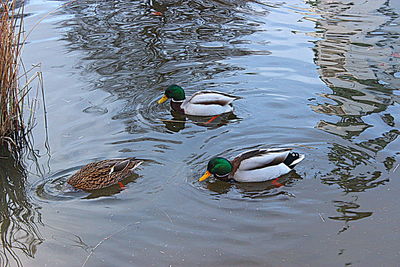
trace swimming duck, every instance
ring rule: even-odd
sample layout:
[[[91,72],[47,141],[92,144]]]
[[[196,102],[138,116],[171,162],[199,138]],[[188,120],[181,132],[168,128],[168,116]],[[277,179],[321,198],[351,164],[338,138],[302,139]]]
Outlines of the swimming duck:
[[[132,158],[127,158],[123,159],[118,159],[104,160],[87,164],[74,174],[67,180],[67,183],[78,189],[87,190],[93,190],[102,188],[118,183],[124,179],[132,175],[133,170],[137,168],[143,161]]]
[[[163,103],[171,97],[171,108],[176,111],[183,113],[187,115],[200,116],[212,116],[232,112],[233,108],[231,104],[235,99],[240,99],[240,97],[234,96],[220,92],[214,91],[201,91],[197,92],[190,97],[186,99],[184,90],[180,86],[176,85],[170,85],[165,91],[164,96],[160,99],[158,101],[159,104]]]
[[[291,148],[275,148],[271,149],[258,149],[245,152],[237,156],[231,161],[221,157],[213,157],[208,163],[207,170],[203,176],[198,181],[203,181],[212,175],[221,180],[228,180],[232,179],[238,182],[261,182],[273,179],[290,172],[298,163],[304,159],[304,155],[299,154],[291,151]]]

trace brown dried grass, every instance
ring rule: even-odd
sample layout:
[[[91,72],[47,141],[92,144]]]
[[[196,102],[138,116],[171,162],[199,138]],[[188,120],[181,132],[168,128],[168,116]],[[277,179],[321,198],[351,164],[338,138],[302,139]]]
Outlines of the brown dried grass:
[[[30,78],[26,77],[29,71],[25,69],[21,59],[21,54],[25,40],[23,24],[24,12],[24,6],[23,1],[21,7],[17,7],[17,0],[0,0],[0,143],[7,143],[9,147],[12,146],[21,148],[30,125],[32,125],[33,113],[33,103],[29,103],[28,94],[31,88],[29,84],[37,77],[41,81],[41,73],[37,72]],[[24,110],[29,109],[28,123],[24,123]],[[22,83],[23,77],[25,81]]]
[[[15,1],[0,0],[1,1],[0,26],[0,136],[10,138],[16,142],[23,128],[22,110],[21,110],[24,98],[24,95],[20,93],[18,82],[18,72],[22,46],[21,43],[23,31],[22,27],[23,19],[23,8],[21,8],[16,11],[15,6]]]

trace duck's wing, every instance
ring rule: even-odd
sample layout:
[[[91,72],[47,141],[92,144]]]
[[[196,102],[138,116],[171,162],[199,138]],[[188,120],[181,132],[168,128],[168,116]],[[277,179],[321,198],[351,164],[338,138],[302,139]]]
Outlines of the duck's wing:
[[[237,99],[240,99],[240,97],[235,96],[220,92],[214,91],[199,91],[194,94],[184,101],[182,105],[183,106],[190,103],[190,104],[209,105],[219,105],[223,106],[228,105]]]
[[[136,158],[129,158],[125,159],[122,159],[115,163],[111,168],[109,173],[111,174],[115,173],[115,174],[119,173],[123,173],[127,170],[132,171],[140,165],[143,161],[135,159]]]
[[[239,155],[231,161],[233,168],[232,174],[239,170],[242,171],[248,171],[266,168],[278,165],[285,162],[286,159],[290,153],[292,149],[290,148],[276,148],[272,149],[259,149],[255,150],[247,151]]]

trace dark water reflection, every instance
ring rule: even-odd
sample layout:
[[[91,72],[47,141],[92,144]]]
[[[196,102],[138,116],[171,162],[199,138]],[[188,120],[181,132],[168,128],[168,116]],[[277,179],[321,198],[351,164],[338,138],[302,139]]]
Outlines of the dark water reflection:
[[[369,162],[374,161],[377,154],[390,144],[396,140],[400,132],[393,122],[394,118],[390,114],[386,113],[388,108],[398,103],[399,98],[394,92],[399,87],[399,80],[392,75],[398,71],[398,58],[394,56],[398,49],[397,41],[392,36],[398,36],[398,15],[389,3],[381,5],[373,4],[362,7],[349,0],[345,5],[323,1],[318,3],[310,2],[322,14],[316,28],[324,38],[316,42],[315,53],[315,61],[319,68],[320,77],[333,92],[320,95],[335,103],[323,103],[311,106],[315,112],[331,115],[330,121],[322,120],[317,124],[317,128],[350,140],[352,146],[345,146],[341,144],[333,144],[332,151],[329,155],[331,162],[335,162],[336,167],[332,172],[336,178],[327,178],[322,180],[329,183],[334,182],[341,186],[347,192],[358,192],[384,184],[387,178],[379,179],[382,173],[374,170],[359,172],[359,166],[364,165],[368,168]],[[369,132],[366,137],[359,137],[365,132]],[[338,122],[334,122],[334,118],[338,118]],[[387,166],[386,161],[382,162]]]
[[[354,211],[354,209],[357,209],[361,206],[352,202],[334,201],[335,205],[337,208],[337,212],[341,213],[343,215],[339,216],[332,216],[328,218],[335,220],[340,220],[348,222],[354,220],[358,220],[372,215],[372,212],[364,212]]]
[[[237,122],[240,120],[234,113],[230,113],[219,115],[216,117],[203,117],[189,116],[179,113],[175,111],[171,111],[172,119],[163,119],[161,120],[167,130],[174,132],[178,132],[185,129],[186,123],[193,124],[211,129],[215,129],[228,124],[228,123],[232,123]]]
[[[19,256],[24,255],[30,257],[34,257],[39,245],[44,241],[39,230],[39,226],[42,225],[41,218],[40,207],[31,203],[31,200],[27,194],[26,181],[27,176],[23,166],[10,155],[4,147],[0,147],[0,200],[0,227],[1,241],[0,262],[2,266],[23,266]]]
[[[294,170],[288,174],[277,178],[273,180],[260,183],[245,183],[227,182],[218,180],[214,180],[211,182],[206,184],[207,189],[216,193],[215,195],[217,199],[221,199],[224,195],[228,194],[228,198],[235,199],[246,199],[244,198],[253,199],[259,199],[283,195],[291,197],[295,197],[294,195],[285,191],[285,187],[290,187],[296,180],[301,178]]]
[[[197,90],[204,88],[223,90],[212,79],[218,77],[228,77],[234,75],[239,70],[244,70],[240,66],[223,62],[225,58],[240,57],[250,55],[268,55],[270,52],[261,46],[262,49],[253,50],[242,44],[249,43],[243,38],[257,31],[260,24],[255,18],[253,22],[245,17],[248,6],[239,2],[227,2],[179,1],[168,2],[154,1],[144,3],[140,1],[108,1],[102,4],[91,1],[85,1],[69,6],[67,11],[75,15],[75,19],[64,22],[61,26],[70,28],[65,38],[71,51],[78,49],[85,52],[82,75],[89,74],[92,78],[92,88],[105,90],[111,94],[110,98],[124,100],[128,103],[121,111],[114,115],[113,119],[125,120],[128,131],[160,131],[160,119],[171,119],[166,113],[160,118],[160,113],[166,106],[154,106],[155,99],[160,96],[167,86],[173,83],[182,85],[187,91],[187,95]],[[166,128],[175,132],[187,125],[180,123],[173,124],[167,123]],[[163,11],[162,16],[151,15],[152,10]],[[103,108],[89,107],[84,111],[96,110],[107,110]],[[195,82],[201,82],[200,86],[193,88]]]
[[[319,2],[309,2],[322,16],[315,26],[322,38],[316,42],[314,60],[318,67],[321,80],[331,89],[332,93],[322,93],[320,103],[310,106],[315,112],[330,115],[317,123],[316,127],[324,131],[341,136],[350,143],[333,143],[327,157],[336,165],[332,170],[321,178],[324,184],[339,186],[345,193],[363,192],[381,186],[388,185],[396,156],[396,150],[385,149],[396,141],[400,132],[389,109],[400,102],[397,91],[400,84],[396,74],[399,70],[397,53],[399,48],[397,41],[399,33],[398,6],[392,1],[367,4],[356,1],[347,1],[343,3],[323,1]],[[339,233],[347,230],[350,226],[349,222],[359,220],[371,216],[374,212],[366,211],[354,211],[361,207],[356,198],[353,202],[333,200],[339,214],[328,218],[344,221],[345,225]],[[380,161],[379,154],[387,155]]]
[[[398,206],[394,200],[398,188],[399,158],[399,48],[397,44],[400,8],[394,1],[312,1],[292,3],[253,1],[97,1],[86,0],[69,4],[43,24],[42,35],[34,36],[26,57],[33,63],[46,57],[45,70],[51,151],[51,171],[38,178],[33,174],[32,207],[40,206],[47,225],[41,230],[44,242],[33,259],[22,259],[29,266],[81,266],[87,258],[86,266],[297,266],[380,265],[383,256],[388,265],[398,264]],[[230,183],[214,180],[204,183],[197,182],[210,157],[217,155],[232,157],[248,149],[274,146],[293,147],[307,158],[294,171],[274,182],[251,184]],[[93,160],[133,156],[150,160],[127,183],[124,191],[117,187],[82,195],[60,191],[63,182],[72,171]],[[189,95],[198,90],[213,89],[244,97],[235,104],[235,111],[208,122],[210,118],[187,117],[171,112],[168,105],[157,105],[156,101],[168,85],[173,83],[181,85]],[[34,14],[47,11],[55,3],[47,0],[46,4],[34,2],[27,6]],[[39,128],[35,134],[43,135]]]
[[[365,9],[351,1],[343,5],[324,1],[316,3],[309,2],[319,10],[324,12],[317,24],[316,28],[324,38],[316,42],[315,53],[315,61],[319,68],[319,73],[321,78],[333,92],[329,94],[320,95],[335,102],[333,103],[323,103],[311,106],[314,111],[330,115],[335,115],[339,118],[338,122],[321,121],[316,127],[347,138],[357,137],[372,125],[364,121],[373,114],[384,113],[388,108],[399,101],[398,95],[393,93],[399,86],[399,80],[392,75],[397,72],[399,59],[395,55],[398,51],[397,41],[393,37],[398,35],[398,14],[391,9],[389,4],[385,4],[377,10],[378,14],[374,12],[379,5],[372,4]],[[382,119],[383,123],[387,124],[387,119]],[[388,126],[394,127],[390,123],[390,118]]]

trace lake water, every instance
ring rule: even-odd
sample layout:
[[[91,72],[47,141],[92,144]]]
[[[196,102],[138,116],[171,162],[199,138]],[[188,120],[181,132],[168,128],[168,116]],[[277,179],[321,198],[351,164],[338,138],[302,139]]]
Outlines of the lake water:
[[[177,1],[102,1],[86,0],[69,3],[62,1],[32,0],[25,4],[25,26],[28,31],[45,16],[28,37],[23,56],[26,66],[40,63],[44,81],[47,127],[43,115],[43,102],[39,96],[33,139],[34,154],[26,155],[26,167],[14,166],[10,160],[2,158],[1,228],[2,248],[0,255],[1,266],[347,266],[397,266],[400,261],[400,236],[398,194],[400,187],[399,105],[400,101],[400,3],[396,1],[343,0],[339,1]],[[217,155],[231,157],[250,148],[292,147],[307,157],[294,171],[280,178],[281,188],[268,183],[238,184],[212,180],[197,183],[211,157]],[[87,194],[62,192],[62,187],[67,177],[87,163],[98,160],[132,156],[147,160],[128,181],[123,191],[117,186]],[[207,124],[205,120],[171,114],[169,104],[157,105],[156,101],[169,84],[180,84],[189,94],[206,89],[216,90],[244,97],[236,102],[234,114],[222,116]]]

